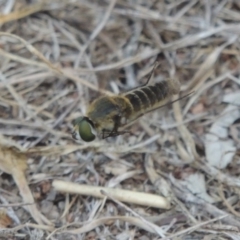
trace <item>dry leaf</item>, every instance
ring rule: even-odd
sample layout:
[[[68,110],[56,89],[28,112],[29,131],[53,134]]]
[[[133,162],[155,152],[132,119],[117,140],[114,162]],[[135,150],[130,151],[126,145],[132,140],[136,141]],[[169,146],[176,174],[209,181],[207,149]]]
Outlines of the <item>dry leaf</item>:
[[[184,195],[184,192],[189,192],[195,195],[201,199],[205,200],[206,202],[213,203],[217,201],[219,199],[215,199],[209,195],[208,194],[206,190],[205,178],[203,174],[196,172],[189,171],[184,174],[182,174],[180,175],[184,178],[181,180],[182,179],[177,179],[174,177],[172,177],[172,181],[176,182],[176,183],[183,193]]]
[[[198,103],[198,104],[194,106],[191,110],[192,113],[194,114],[198,114],[203,113],[205,109],[203,103]]]
[[[107,174],[120,175],[125,173],[130,170],[130,166],[128,166],[125,164],[119,161],[114,161],[110,163],[105,165],[104,168],[105,173]]]
[[[240,118],[240,107],[233,104],[240,104],[240,92],[238,92],[233,94],[233,93],[225,95],[223,101],[231,104],[225,108],[221,115],[217,120],[211,127],[209,132],[206,136],[205,146],[206,152],[206,158],[210,165],[218,168],[222,169],[226,168],[229,163],[231,162],[236,151],[236,147],[234,141],[228,138],[228,129],[236,120]]]
[[[3,228],[9,227],[9,226],[13,224],[13,221],[12,220],[8,215],[5,209],[0,209],[0,229]]]
[[[8,147],[10,148],[0,146],[0,169],[5,172],[12,175],[15,173],[13,172],[22,172],[26,170],[27,168],[26,158],[25,155],[20,152],[18,152],[13,148]]]

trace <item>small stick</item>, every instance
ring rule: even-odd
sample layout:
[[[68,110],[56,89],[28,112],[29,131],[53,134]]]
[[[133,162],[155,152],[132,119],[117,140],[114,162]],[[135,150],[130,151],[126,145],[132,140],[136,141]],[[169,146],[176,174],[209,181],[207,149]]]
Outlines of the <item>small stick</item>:
[[[140,205],[149,207],[153,207],[165,209],[169,209],[170,205],[169,201],[165,198],[157,195],[146,193],[120,189],[105,187],[94,186],[74,183],[58,180],[54,180],[52,184],[53,187],[58,191],[68,193],[74,193],[82,195],[98,197],[99,198],[103,198],[106,196],[102,194],[102,190],[103,191],[110,195],[115,199],[125,202],[132,203]]]

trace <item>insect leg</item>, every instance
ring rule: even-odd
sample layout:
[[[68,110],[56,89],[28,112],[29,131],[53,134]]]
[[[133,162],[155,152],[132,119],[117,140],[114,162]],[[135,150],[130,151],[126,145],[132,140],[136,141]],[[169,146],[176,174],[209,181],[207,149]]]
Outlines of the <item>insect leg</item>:
[[[125,92],[129,92],[134,90],[137,89],[147,86],[154,73],[155,70],[159,63],[157,62],[159,61],[156,61],[152,70],[151,71],[151,72],[146,82],[145,84],[144,82],[144,84],[133,88],[129,90],[122,92],[124,93]]]
[[[158,66],[160,64],[158,63],[160,62],[156,61],[153,67],[153,69],[152,69],[150,74],[148,78],[146,83],[141,86],[142,87],[147,86],[154,73],[154,72]]]
[[[106,130],[104,129],[102,133],[102,138],[104,139],[110,137],[112,137],[120,135],[127,133],[131,133],[128,131],[118,131],[118,129],[121,125],[121,120],[122,116],[120,112],[118,113],[120,114],[118,114],[113,117],[114,127],[112,130],[113,131]]]

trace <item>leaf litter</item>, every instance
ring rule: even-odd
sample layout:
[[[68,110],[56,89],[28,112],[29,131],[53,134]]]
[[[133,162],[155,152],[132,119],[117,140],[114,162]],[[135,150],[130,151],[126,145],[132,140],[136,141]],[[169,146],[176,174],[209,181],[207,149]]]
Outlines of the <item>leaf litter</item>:
[[[76,239],[215,239],[216,234],[221,239],[238,239],[240,234],[239,212],[240,118],[239,42],[240,26],[239,3],[235,1],[199,1],[133,1],[129,0],[107,1],[55,1],[38,0],[32,1],[0,0],[0,143],[0,237],[7,239],[68,239],[72,237]],[[128,134],[115,138],[88,143],[74,141],[71,136],[71,120],[85,113],[88,102],[102,94],[111,94],[139,86],[145,82],[156,60],[161,64],[154,72],[154,81],[172,77],[178,78],[181,84],[180,97],[194,91],[189,97],[174,103],[168,107],[148,114],[129,127],[134,136]]]

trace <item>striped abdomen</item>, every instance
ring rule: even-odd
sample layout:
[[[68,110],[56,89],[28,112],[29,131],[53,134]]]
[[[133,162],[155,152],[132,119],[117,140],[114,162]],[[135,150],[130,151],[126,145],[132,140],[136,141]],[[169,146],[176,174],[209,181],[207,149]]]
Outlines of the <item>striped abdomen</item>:
[[[132,109],[131,118],[132,118],[145,113],[161,106],[167,103],[172,96],[173,95],[178,93],[179,91],[179,82],[175,80],[165,80],[154,85],[141,87],[137,89],[131,91],[124,94],[124,97],[128,99],[131,105],[131,111]]]

